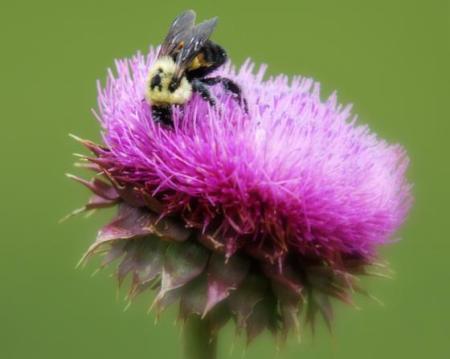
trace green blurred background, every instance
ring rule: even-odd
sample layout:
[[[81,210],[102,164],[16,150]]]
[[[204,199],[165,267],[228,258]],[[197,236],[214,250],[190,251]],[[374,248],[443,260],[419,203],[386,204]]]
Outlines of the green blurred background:
[[[336,88],[341,102],[352,102],[361,119],[389,141],[400,142],[408,149],[412,162],[409,174],[415,185],[416,204],[400,236],[405,240],[383,250],[396,272],[394,280],[368,280],[367,287],[386,304],[382,306],[358,297],[361,312],[339,305],[334,334],[329,336],[322,328],[314,338],[307,333],[301,345],[292,339],[277,358],[450,358],[450,319],[449,310],[450,282],[449,257],[450,243],[445,225],[449,223],[449,67],[449,2],[436,0],[420,1],[243,1],[92,1],[46,1],[4,1],[0,7],[0,36],[1,40],[0,75],[2,236],[0,247],[0,358],[178,358],[179,329],[174,326],[175,311],[165,313],[156,327],[153,315],[146,315],[149,298],[142,298],[126,312],[124,300],[116,299],[116,288],[107,271],[91,277],[95,264],[84,270],[75,270],[76,263],[107,216],[102,213],[87,220],[81,217],[58,226],[58,219],[85,201],[88,192],[63,177],[64,172],[73,171],[71,154],[82,149],[66,135],[70,133],[97,140],[99,127],[90,112],[96,101],[95,79],[103,79],[114,58],[129,56],[161,40],[174,16],[186,8],[195,8],[201,20],[218,14],[221,21],[213,37],[228,50],[232,59],[239,64],[248,56],[269,64],[270,73],[300,74],[313,77],[323,83],[323,97]],[[230,325],[221,335],[221,358],[241,358],[244,349],[243,340],[236,340]],[[275,358],[275,344],[267,335],[260,338],[246,352],[245,358]],[[230,355],[230,345],[235,342],[235,348]]]

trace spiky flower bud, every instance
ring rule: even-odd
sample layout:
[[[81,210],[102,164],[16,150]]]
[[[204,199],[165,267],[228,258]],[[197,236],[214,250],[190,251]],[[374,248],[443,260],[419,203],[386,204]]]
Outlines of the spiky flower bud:
[[[351,116],[350,107],[338,105],[334,94],[324,102],[319,98],[319,85],[310,79],[295,77],[290,81],[283,75],[263,80],[265,68],[261,67],[255,73],[253,64],[247,61],[237,72],[229,65],[217,72],[241,85],[248,104],[249,114],[219,86],[212,89],[219,105],[212,107],[196,95],[184,106],[173,109],[174,125],[172,129],[155,123],[144,97],[147,72],[157,55],[153,48],[146,57],[139,54],[130,59],[116,61],[117,74],[110,73],[104,88],[99,85],[97,117],[103,129],[103,146],[80,140],[93,154],[85,165],[98,174],[90,181],[74,177],[94,193],[84,210],[117,206],[117,216],[99,232],[96,240],[84,257],[103,252],[103,266],[118,259],[117,276],[119,283],[131,275],[130,297],[149,289],[158,291],[153,306],[159,311],[178,301],[182,318],[195,314],[208,317],[216,331],[232,317],[239,331],[244,330],[249,341],[266,328],[282,337],[292,330],[299,330],[299,315],[303,312],[307,322],[312,323],[319,312],[329,324],[333,315],[331,298],[352,303],[351,293],[360,290],[355,277],[367,272],[377,259],[377,247],[387,242],[404,220],[411,202],[410,186],[404,178],[408,160],[401,146],[386,143]]]

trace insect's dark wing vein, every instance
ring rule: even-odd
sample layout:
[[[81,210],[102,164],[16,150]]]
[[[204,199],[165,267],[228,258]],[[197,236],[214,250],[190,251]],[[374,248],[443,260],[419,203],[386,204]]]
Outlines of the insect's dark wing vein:
[[[161,48],[158,57],[170,55],[179,45],[186,38],[187,38],[194,28],[196,13],[192,10],[187,10],[178,16],[173,22],[170,27],[167,35],[161,46]]]
[[[209,20],[203,22],[194,27],[187,37],[183,39],[184,45],[177,57],[177,66],[179,71],[183,71],[192,61],[202,48],[205,43],[209,38],[214,30],[217,23],[217,19],[216,17]]]

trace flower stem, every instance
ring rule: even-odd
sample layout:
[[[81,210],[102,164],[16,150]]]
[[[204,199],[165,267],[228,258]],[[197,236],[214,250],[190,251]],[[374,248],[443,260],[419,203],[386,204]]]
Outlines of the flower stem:
[[[202,319],[197,315],[191,315],[185,322],[183,333],[184,345],[184,359],[216,359],[217,345],[217,336],[211,333],[210,323],[207,318]]]

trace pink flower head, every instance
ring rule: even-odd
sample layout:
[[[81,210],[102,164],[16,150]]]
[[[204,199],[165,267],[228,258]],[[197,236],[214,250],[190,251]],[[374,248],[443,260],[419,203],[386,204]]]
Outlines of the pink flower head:
[[[157,300],[204,275],[205,283],[203,307],[190,312],[206,313],[221,302],[228,301],[231,315],[248,330],[249,323],[243,323],[245,315],[233,306],[233,296],[237,296],[250,278],[261,278],[270,284],[263,297],[283,304],[268,311],[282,323],[277,325],[268,320],[261,328],[289,327],[286,309],[298,314],[298,305],[308,295],[325,295],[326,301],[308,300],[311,314],[318,310],[329,320],[328,297],[333,296],[350,302],[349,294],[356,285],[346,276],[360,273],[375,260],[378,246],[387,243],[406,217],[411,201],[410,186],[404,177],[409,161],[401,145],[392,145],[379,138],[352,115],[350,107],[338,104],[335,93],[322,102],[319,92],[319,84],[308,78],[280,76],[264,79],[265,65],[256,70],[249,60],[236,71],[229,63],[215,73],[230,78],[241,86],[249,108],[248,114],[220,85],[211,88],[218,104],[212,107],[196,94],[186,105],[173,108],[173,129],[153,122],[150,107],[144,99],[146,76],[158,53],[152,47],[147,57],[138,53],[134,58],[116,61],[117,74],[110,72],[104,87],[99,84],[98,111],[97,117],[102,126],[104,147],[83,141],[95,154],[90,166],[102,173],[106,181],[83,182],[96,193],[86,208],[96,208],[120,203],[118,217],[101,231],[89,254],[106,243],[111,249],[106,262],[126,253],[118,272],[121,277],[130,272],[137,276],[135,288],[144,289],[146,281],[139,279],[138,256],[144,249],[122,249],[133,240],[156,236],[173,242],[195,244],[207,259],[195,264],[196,270],[179,281],[180,285],[167,287],[167,275],[173,273],[161,264],[152,279],[160,290]],[[243,259],[235,271],[227,269],[231,277],[221,278],[212,258],[221,266]],[[129,257],[135,262],[134,266],[122,268]],[[291,296],[296,304],[289,306]]]

